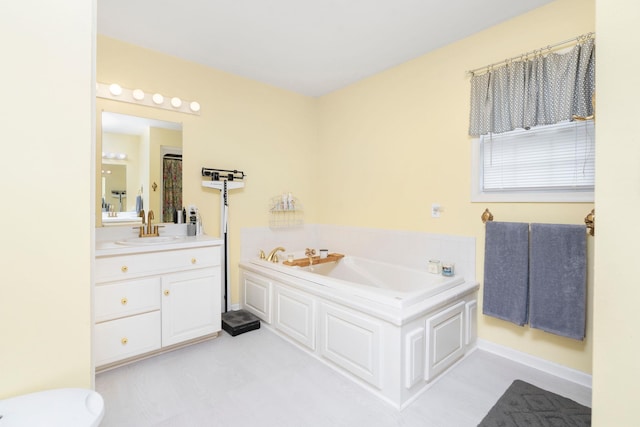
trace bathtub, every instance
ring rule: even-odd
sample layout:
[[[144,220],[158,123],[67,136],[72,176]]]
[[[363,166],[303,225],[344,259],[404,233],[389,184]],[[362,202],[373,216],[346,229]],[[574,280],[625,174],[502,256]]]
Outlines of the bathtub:
[[[265,326],[399,409],[406,407],[441,374],[475,349],[476,303],[478,284],[459,277],[445,277],[405,267],[353,256],[347,256],[338,261],[313,265],[309,267],[296,267],[254,259],[240,262],[240,306],[260,318]]]
[[[262,260],[253,260],[252,263],[278,271],[289,276],[297,277],[327,288],[333,289],[365,299],[398,308],[404,308],[459,285],[464,283],[464,277],[445,277],[401,266],[353,256],[346,256],[338,261],[318,264],[307,267],[288,266],[280,263],[276,264]]]

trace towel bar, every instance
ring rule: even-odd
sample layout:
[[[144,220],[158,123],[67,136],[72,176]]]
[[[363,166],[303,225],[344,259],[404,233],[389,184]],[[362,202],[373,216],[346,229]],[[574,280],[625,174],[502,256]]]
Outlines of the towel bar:
[[[585,224],[587,228],[587,233],[592,236],[596,235],[595,234],[595,209],[592,209],[587,215],[584,219]],[[494,216],[487,207],[482,214],[481,217],[482,222],[486,224],[487,221],[493,221]]]

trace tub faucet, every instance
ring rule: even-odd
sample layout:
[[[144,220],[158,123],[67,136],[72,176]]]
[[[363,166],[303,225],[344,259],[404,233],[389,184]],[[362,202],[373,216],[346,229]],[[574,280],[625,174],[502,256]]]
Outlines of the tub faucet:
[[[276,247],[269,253],[266,259],[266,260],[274,263],[278,263],[279,260],[278,259],[277,252],[280,251],[284,252],[286,249],[282,247]]]
[[[305,257],[306,255],[309,259],[309,265],[310,267],[313,263],[313,257],[316,253],[315,249],[307,248],[306,247],[305,253]]]

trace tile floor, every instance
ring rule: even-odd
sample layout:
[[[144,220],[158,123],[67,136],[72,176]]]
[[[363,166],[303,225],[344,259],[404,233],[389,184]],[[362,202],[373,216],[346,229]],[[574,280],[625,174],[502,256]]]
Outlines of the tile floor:
[[[105,399],[105,416],[101,427],[187,426],[264,427],[325,427],[329,426],[378,427],[457,427],[476,426],[514,379],[521,379],[590,406],[592,390],[480,350],[476,351],[437,381],[411,405],[399,411],[275,334],[267,328],[232,337],[224,332],[218,338],[96,375],[96,389]]]

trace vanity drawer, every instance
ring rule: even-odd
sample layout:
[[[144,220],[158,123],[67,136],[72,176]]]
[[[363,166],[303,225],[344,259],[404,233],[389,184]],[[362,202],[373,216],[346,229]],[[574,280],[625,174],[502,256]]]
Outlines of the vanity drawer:
[[[219,246],[191,248],[133,254],[118,256],[109,256],[96,258],[95,267],[95,278],[97,283],[108,281],[121,280],[148,275],[187,270],[191,269],[218,266],[221,262],[221,254]]]
[[[160,311],[152,312],[101,323],[95,325],[94,353],[96,366],[104,365],[158,349],[161,347],[161,324]]]
[[[151,278],[143,278],[114,284],[98,285],[95,288],[95,303],[94,310],[96,323],[151,311],[159,309],[161,304],[161,281],[160,277],[153,277]]]

